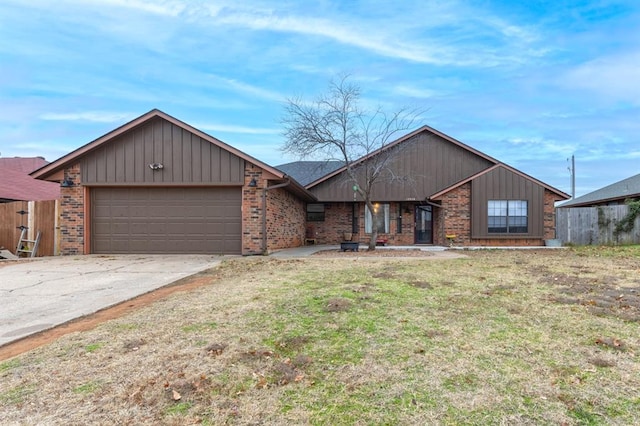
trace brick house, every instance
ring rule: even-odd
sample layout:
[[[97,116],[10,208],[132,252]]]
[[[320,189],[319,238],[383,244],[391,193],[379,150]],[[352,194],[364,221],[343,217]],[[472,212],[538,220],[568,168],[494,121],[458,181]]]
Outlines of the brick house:
[[[319,243],[337,243],[343,240],[345,232],[352,233],[355,241],[367,242],[373,221],[363,202],[355,197],[341,163],[316,163],[316,168],[300,162],[272,167],[158,110],[153,110],[31,173],[34,178],[60,183],[60,254],[154,253],[261,254],[304,244],[306,237],[312,236]],[[554,237],[554,201],[567,199],[568,195],[514,169],[432,128],[425,126],[397,140],[384,149],[394,149],[391,172],[404,178],[378,185],[373,192],[379,212],[379,237],[394,245],[432,244],[439,245],[539,245]],[[362,164],[370,160],[371,156],[358,160]]]
[[[437,245],[492,246],[537,246],[555,237],[554,202],[570,198],[566,194],[468,146],[428,126],[424,126],[384,147],[395,151],[388,165],[390,180],[378,182],[374,188],[372,198],[381,220],[377,223],[380,240],[392,245],[432,244]],[[345,232],[352,234],[354,239],[364,243],[368,243],[373,223],[372,216],[352,188],[354,183],[348,180],[344,165],[334,163],[303,162],[286,164],[278,167],[300,181],[319,201],[307,204],[307,230],[320,243],[339,243]],[[375,152],[355,162],[362,165],[381,153]],[[317,178],[317,169],[327,169],[326,175]]]
[[[316,200],[309,191],[280,171],[158,110],[153,110],[31,173],[34,178],[60,182],[61,198],[60,227],[60,254],[119,253],[167,253],[258,254],[303,244],[305,229],[305,204]]]

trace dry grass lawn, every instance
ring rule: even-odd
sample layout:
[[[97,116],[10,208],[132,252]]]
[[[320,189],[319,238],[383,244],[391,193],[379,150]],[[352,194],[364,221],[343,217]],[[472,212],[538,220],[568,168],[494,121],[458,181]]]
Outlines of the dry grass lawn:
[[[281,260],[259,257],[233,260],[210,272],[210,284],[187,293],[179,293],[86,332],[65,335],[53,343],[0,363],[0,424],[63,424],[174,425],[197,424],[444,424],[637,424],[640,402],[640,247],[588,248],[550,251],[478,251],[463,259],[393,258],[384,259],[313,257],[302,260]]]

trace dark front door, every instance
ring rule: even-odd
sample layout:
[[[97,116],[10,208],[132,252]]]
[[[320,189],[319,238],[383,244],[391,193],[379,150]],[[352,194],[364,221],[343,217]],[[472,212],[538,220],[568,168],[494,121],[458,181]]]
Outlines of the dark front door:
[[[426,205],[422,205],[420,206],[416,206],[415,217],[415,244],[433,244],[432,222],[432,206]]]

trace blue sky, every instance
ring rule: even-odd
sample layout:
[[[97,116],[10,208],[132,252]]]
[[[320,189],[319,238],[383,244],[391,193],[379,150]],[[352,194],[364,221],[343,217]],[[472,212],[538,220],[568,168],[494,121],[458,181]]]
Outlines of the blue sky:
[[[156,107],[273,166],[295,160],[279,151],[283,143],[281,121],[285,99],[298,96],[311,99],[323,92],[332,78],[347,73],[363,90],[363,105],[394,111],[407,105],[425,110],[418,125],[427,124],[561,190],[570,193],[569,156],[576,155],[576,192],[578,196],[640,172],[640,2],[634,0],[431,1],[427,0],[296,1],[98,0],[2,0],[0,7],[0,155],[5,156],[44,156],[50,162]]]

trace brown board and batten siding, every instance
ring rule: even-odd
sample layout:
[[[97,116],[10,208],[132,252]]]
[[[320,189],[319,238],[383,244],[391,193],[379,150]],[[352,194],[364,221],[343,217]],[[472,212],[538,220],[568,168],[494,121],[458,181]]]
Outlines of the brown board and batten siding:
[[[155,117],[115,137],[84,155],[81,160],[81,182],[88,190],[88,201],[90,205],[90,249],[92,253],[173,253],[240,254],[242,250],[242,186],[244,182],[245,160],[223,148],[161,117]],[[161,168],[153,170],[151,164],[162,164]]]
[[[464,147],[446,140],[440,136],[427,132],[422,132],[394,148],[394,156],[388,165],[397,179],[392,179],[383,177],[375,187],[372,196],[373,201],[390,201],[423,200],[429,196],[462,180],[494,165],[491,161],[478,155]],[[353,201],[353,184],[346,179],[346,172],[342,173],[312,187],[310,191],[319,199],[325,202],[338,201]]]
[[[87,154],[81,160],[82,183],[87,186],[110,185],[160,185],[164,186],[175,185],[244,185],[244,160],[230,152],[205,140],[193,133],[161,118],[157,117],[117,137]],[[164,167],[160,170],[152,170],[148,165],[159,162]]]
[[[511,238],[543,238],[544,232],[543,214],[544,208],[544,187],[529,179],[504,167],[497,167],[473,179],[471,193],[472,238],[498,238],[502,237]],[[524,234],[502,234],[488,233],[488,215],[487,208],[489,200],[528,200],[528,232]]]

